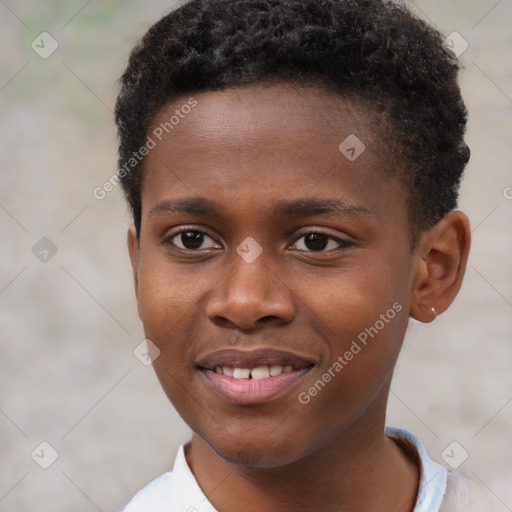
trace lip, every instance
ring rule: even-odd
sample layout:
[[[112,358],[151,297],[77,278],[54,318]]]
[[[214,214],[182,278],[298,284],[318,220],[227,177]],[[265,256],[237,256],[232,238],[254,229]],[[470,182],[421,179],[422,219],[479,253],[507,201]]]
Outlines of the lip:
[[[251,350],[229,349],[219,350],[199,358],[198,357],[197,366],[203,369],[213,370],[218,366],[228,366],[242,368],[253,368],[264,365],[268,365],[293,366],[294,369],[302,369],[314,365],[316,361],[292,352],[274,349],[275,348],[260,348]]]
[[[260,348],[251,351],[227,349],[218,351],[198,359],[197,366],[206,380],[207,385],[232,405],[248,405],[261,404],[276,400],[296,386],[315,365],[315,361],[295,353],[269,348]],[[214,372],[217,366],[226,366],[251,369],[261,366],[272,366],[270,365],[293,366],[292,371],[262,379],[239,379]]]

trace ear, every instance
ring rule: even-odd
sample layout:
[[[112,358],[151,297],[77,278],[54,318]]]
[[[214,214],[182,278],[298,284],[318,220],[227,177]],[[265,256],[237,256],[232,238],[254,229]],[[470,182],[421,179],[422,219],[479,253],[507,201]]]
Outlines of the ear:
[[[138,304],[138,281],[139,259],[139,240],[136,231],[135,226],[132,224],[128,230],[127,235],[127,243],[129,255],[131,263],[135,289],[136,298]]]
[[[437,315],[445,311],[453,301],[460,289],[465,271],[471,242],[471,235],[468,217],[462,211],[453,211],[444,216],[436,225],[422,235],[415,251],[416,255],[414,281],[411,295],[410,316],[419,321],[427,323],[433,321]]]

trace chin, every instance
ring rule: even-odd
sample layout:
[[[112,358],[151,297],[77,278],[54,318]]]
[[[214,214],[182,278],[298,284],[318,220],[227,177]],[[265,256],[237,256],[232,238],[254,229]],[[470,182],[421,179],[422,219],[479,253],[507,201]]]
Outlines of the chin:
[[[283,439],[275,442],[269,442],[268,437],[265,441],[255,440],[239,440],[237,443],[234,438],[230,439],[210,442],[206,441],[210,449],[219,457],[228,463],[237,466],[252,468],[277,468],[282,467],[297,461],[305,455],[299,447],[300,446],[286,444]]]

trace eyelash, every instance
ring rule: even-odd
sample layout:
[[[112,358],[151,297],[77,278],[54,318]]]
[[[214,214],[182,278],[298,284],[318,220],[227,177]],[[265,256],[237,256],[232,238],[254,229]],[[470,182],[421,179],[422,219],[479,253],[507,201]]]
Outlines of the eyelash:
[[[183,249],[175,245],[172,240],[181,234],[189,232],[198,233],[213,240],[213,238],[205,231],[198,228],[186,227],[173,233],[164,240],[164,244],[173,246],[179,251],[188,253],[200,251],[202,249]],[[354,245],[352,242],[335,237],[327,232],[314,230],[303,233],[294,243],[310,234],[317,234],[326,236],[328,240],[333,240],[341,246],[333,251],[347,250]],[[327,251],[323,250],[318,251],[307,250],[308,253],[328,253],[334,250]]]

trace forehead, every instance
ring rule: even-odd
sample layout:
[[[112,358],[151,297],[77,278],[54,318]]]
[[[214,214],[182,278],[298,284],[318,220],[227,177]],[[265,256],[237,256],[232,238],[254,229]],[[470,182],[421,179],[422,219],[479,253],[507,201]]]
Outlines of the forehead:
[[[163,136],[175,152],[179,152],[185,137],[187,149],[195,145],[199,151],[213,141],[217,145],[221,143],[249,147],[263,140],[272,145],[299,139],[303,147],[309,140],[311,145],[318,144],[319,139],[333,138],[337,140],[344,134],[358,133],[370,144],[370,138],[374,138],[370,130],[372,113],[356,98],[343,98],[319,87],[300,87],[288,83],[260,84],[254,86],[203,93],[194,96],[198,104],[188,114],[181,114],[179,121],[171,130],[165,131],[165,124],[173,113],[179,114],[190,98],[182,97],[166,105],[155,117],[150,128],[150,133],[163,126],[164,130]]]
[[[149,134],[155,141],[155,147],[149,152],[144,163],[143,200],[143,214],[170,197],[206,197],[226,205],[242,198],[255,212],[259,207],[275,211],[275,205],[285,197],[337,197],[347,204],[358,204],[368,209],[386,209],[383,199],[389,204],[390,194],[397,196],[404,195],[401,187],[389,187],[389,180],[384,178],[389,159],[374,122],[374,115],[361,102],[341,97],[318,87],[301,88],[288,84],[273,84],[210,92],[192,95],[195,106],[189,109],[190,97],[182,97],[164,106],[151,122]],[[397,197],[394,202],[404,207],[406,198]]]

